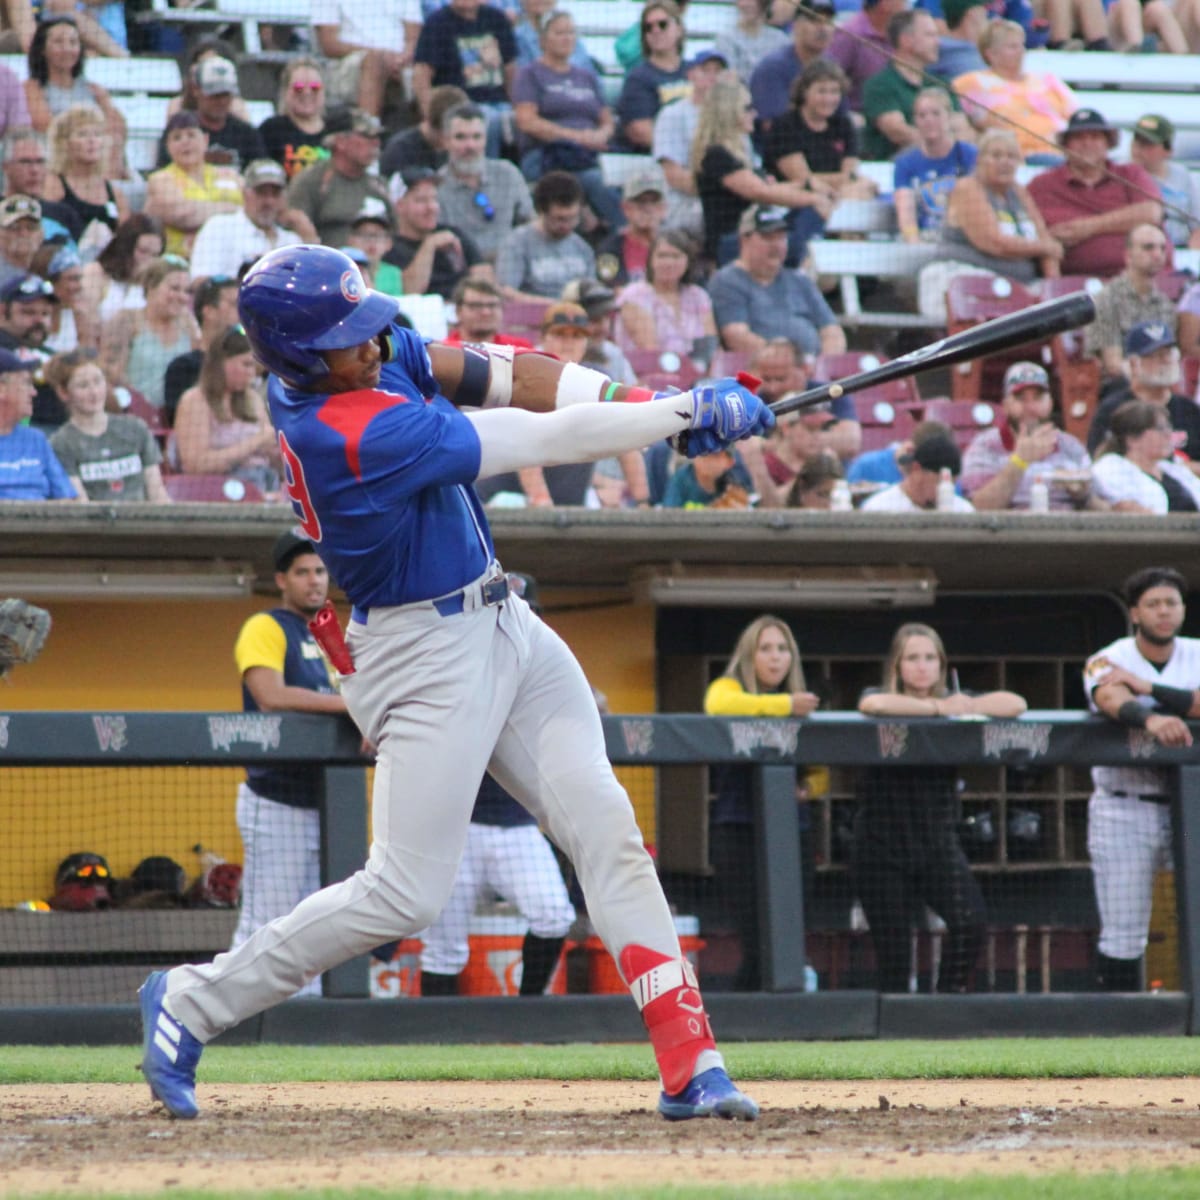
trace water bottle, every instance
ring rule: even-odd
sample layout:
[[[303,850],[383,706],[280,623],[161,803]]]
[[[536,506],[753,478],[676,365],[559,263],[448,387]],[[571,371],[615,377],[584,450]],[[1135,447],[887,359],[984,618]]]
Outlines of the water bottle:
[[[1038,479],[1032,482],[1030,490],[1030,512],[1045,513],[1050,511],[1048,486],[1044,480]]]
[[[936,510],[946,512],[953,511],[955,504],[955,487],[953,477],[949,468],[943,467],[940,472],[936,492]]]
[[[851,495],[848,483],[843,479],[835,482],[830,497],[830,511],[849,512],[853,507]]]

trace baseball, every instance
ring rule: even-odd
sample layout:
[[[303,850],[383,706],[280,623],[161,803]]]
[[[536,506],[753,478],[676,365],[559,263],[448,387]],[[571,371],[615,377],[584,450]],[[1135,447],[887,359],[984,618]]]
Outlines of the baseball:
[[[829,386],[829,395],[831,399],[839,399],[843,394],[843,387],[839,384],[835,383]]]

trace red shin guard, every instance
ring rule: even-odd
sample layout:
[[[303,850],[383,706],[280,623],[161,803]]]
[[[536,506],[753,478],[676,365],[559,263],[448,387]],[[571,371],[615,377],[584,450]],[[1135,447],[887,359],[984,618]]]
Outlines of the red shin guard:
[[[715,1042],[703,1004],[694,970],[686,959],[669,957],[644,946],[629,944],[621,950],[619,963],[621,971],[640,1010],[656,1056],[664,1088],[670,1095],[680,1092],[690,1081],[697,1058],[704,1050],[715,1050]]]

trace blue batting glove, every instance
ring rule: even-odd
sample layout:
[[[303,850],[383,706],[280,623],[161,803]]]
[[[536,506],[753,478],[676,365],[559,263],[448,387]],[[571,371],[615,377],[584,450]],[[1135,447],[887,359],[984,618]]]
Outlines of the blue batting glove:
[[[690,458],[728,448],[734,442],[748,437],[764,435],[776,426],[775,416],[759,397],[733,379],[723,379],[692,391],[693,415],[690,429],[672,440],[672,446]]]

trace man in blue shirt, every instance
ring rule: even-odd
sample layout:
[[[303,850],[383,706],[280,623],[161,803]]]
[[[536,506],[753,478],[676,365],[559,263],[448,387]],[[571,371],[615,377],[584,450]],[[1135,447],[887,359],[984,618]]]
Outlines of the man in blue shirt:
[[[13,501],[75,499],[79,498],[44,434],[25,424],[31,414],[35,390],[31,374],[39,364],[21,358],[11,350],[0,348],[0,499]]]
[[[396,299],[368,290],[351,259],[326,247],[296,246],[270,252],[244,277],[238,309],[257,358],[271,373],[267,396],[287,475],[284,487],[300,525],[353,605],[346,646],[334,621],[329,637],[349,713],[378,752],[374,782],[374,841],[364,869],[310,897],[213,962],[153,973],[140,991],[145,1038],[143,1068],[153,1093],[176,1117],[196,1117],[195,1072],[203,1042],[283,999],[321,971],[433,923],[450,895],[485,769],[532,814],[575,865],[596,928],[620,966],[648,1030],[664,1085],[658,1109],[669,1120],[711,1116],[753,1120],[759,1108],[729,1080],[631,805],[609,764],[592,690],[564,642],[514,593],[497,561],[475,480],[525,467],[601,459],[670,436],[692,457],[773,428],[771,411],[733,379],[666,397],[618,385],[586,367],[513,348],[430,345],[396,323]]]

